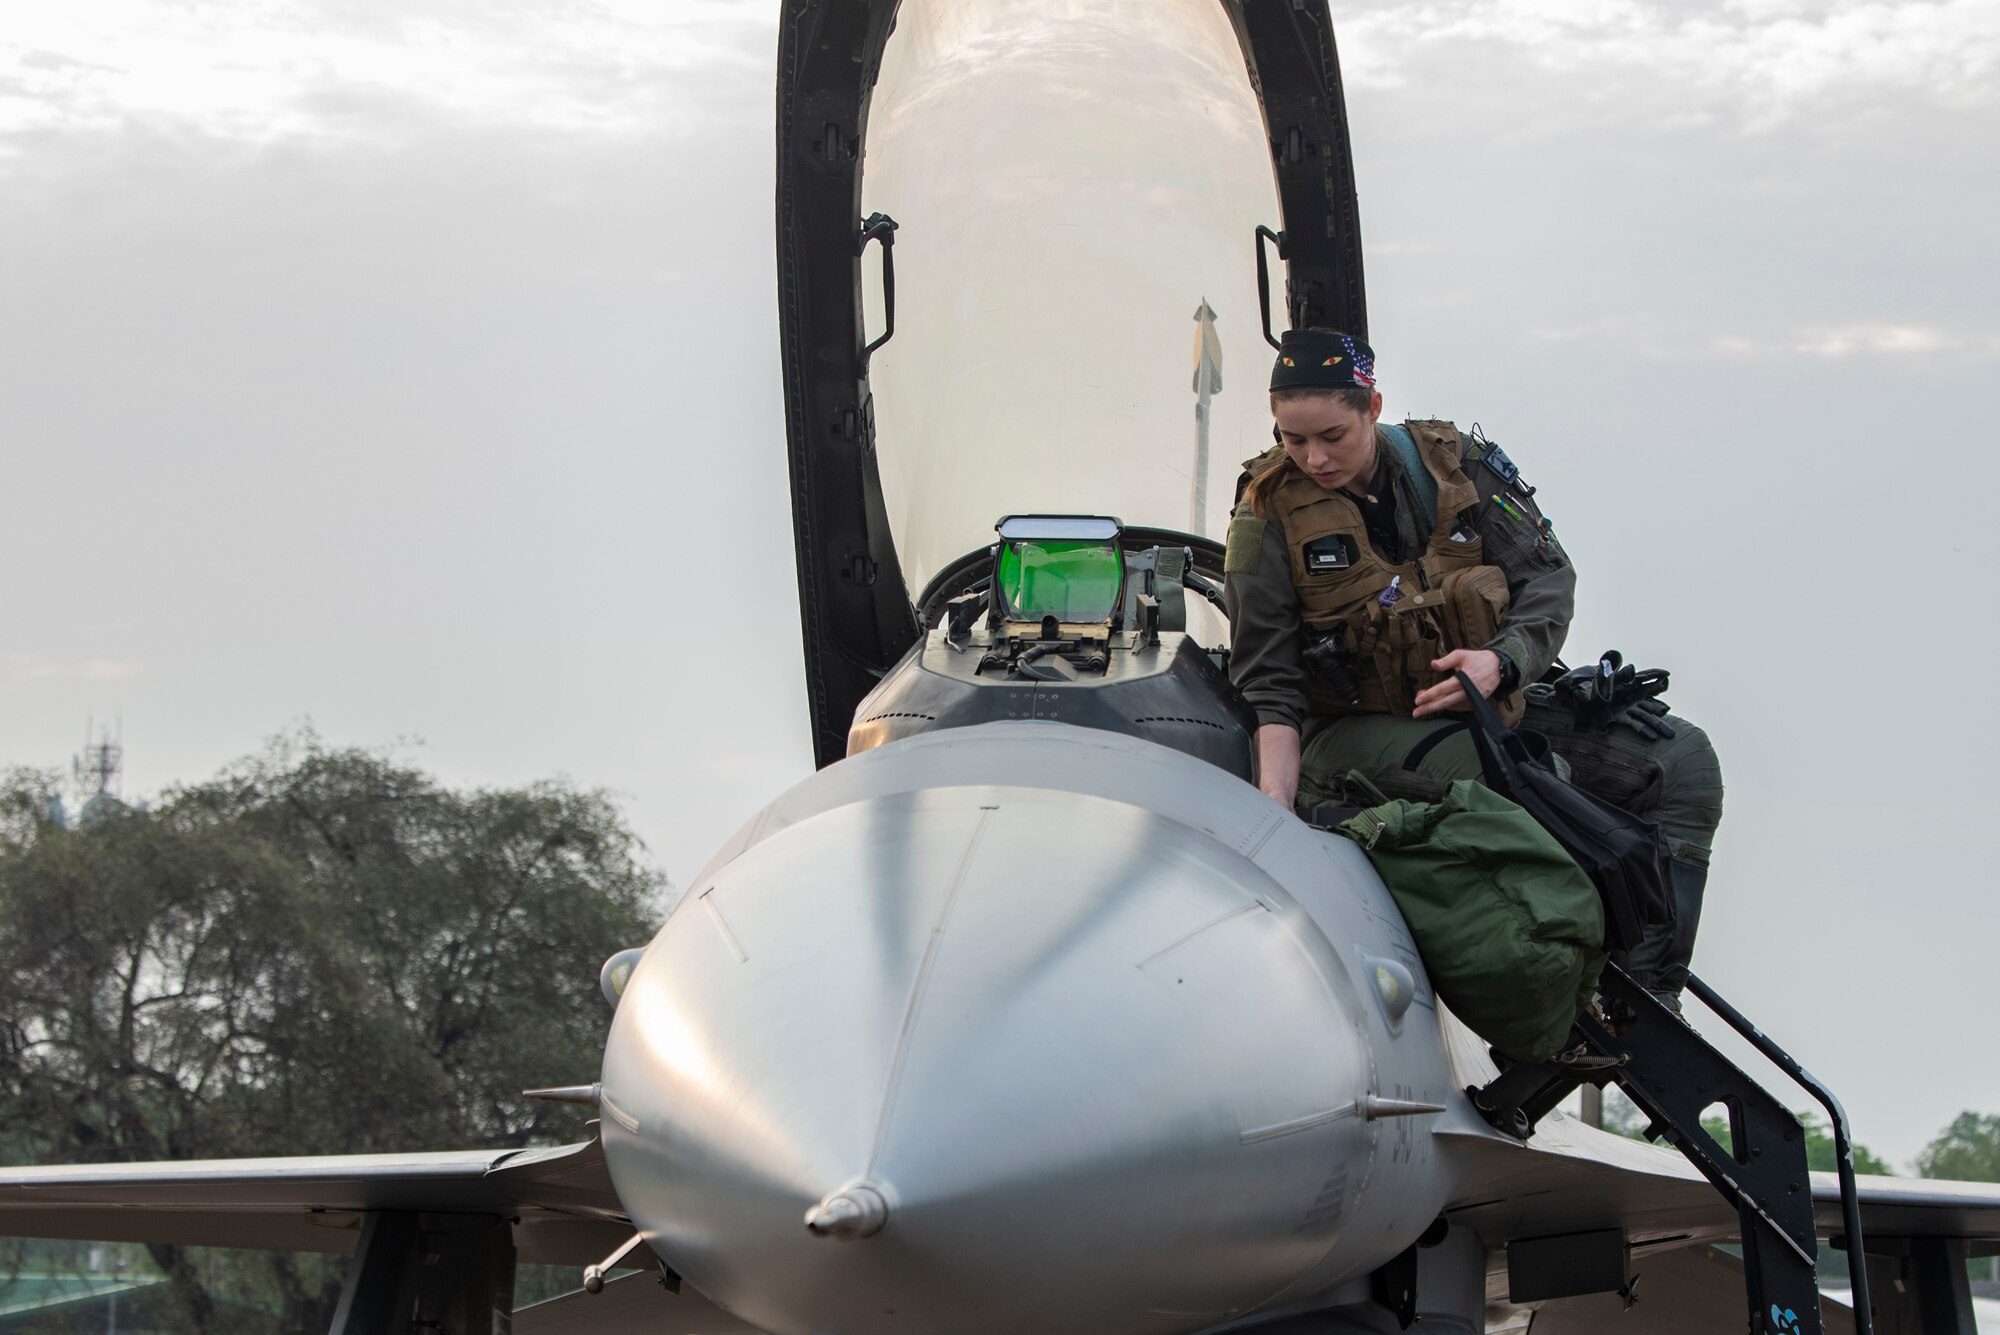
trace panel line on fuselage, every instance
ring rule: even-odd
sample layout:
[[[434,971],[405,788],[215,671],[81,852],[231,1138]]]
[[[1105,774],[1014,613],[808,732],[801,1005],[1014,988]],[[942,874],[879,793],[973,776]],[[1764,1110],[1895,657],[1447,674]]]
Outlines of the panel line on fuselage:
[[[711,889],[701,894],[701,901],[705,910],[729,949],[739,963],[747,963],[747,954],[723,915]]]
[[[867,1171],[869,1178],[875,1174],[885,1145],[905,1067],[910,1043],[948,922],[993,815],[1000,808],[996,805],[981,806],[978,820],[968,840],[931,933],[911,989],[892,1060]]]
[[[1332,1109],[1264,1127],[1244,1130],[1239,1135],[1240,1143],[1247,1145],[1316,1128],[1354,1115],[1357,1110],[1357,1104],[1350,1102]]]
[[[1259,900],[1240,908],[1233,909],[1186,934],[1136,964],[1136,968],[1142,971],[1185,946],[1199,937],[1243,916],[1262,910],[1268,911],[1268,906]]]

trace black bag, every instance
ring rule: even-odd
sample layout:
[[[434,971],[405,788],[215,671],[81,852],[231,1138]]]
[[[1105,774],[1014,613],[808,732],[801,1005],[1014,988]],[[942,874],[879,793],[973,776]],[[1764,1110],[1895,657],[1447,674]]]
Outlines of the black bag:
[[[1672,931],[1677,915],[1664,848],[1657,827],[1588,793],[1563,779],[1552,765],[1548,738],[1530,730],[1510,730],[1464,672],[1456,676],[1471,704],[1471,729],[1487,786],[1526,809],[1568,851],[1597,888],[1604,907],[1607,948],[1627,952],[1644,939]]]

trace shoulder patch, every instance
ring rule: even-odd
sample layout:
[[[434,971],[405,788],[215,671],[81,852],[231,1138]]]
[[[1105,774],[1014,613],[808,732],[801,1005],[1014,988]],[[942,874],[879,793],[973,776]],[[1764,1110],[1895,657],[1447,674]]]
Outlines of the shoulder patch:
[[[1476,422],[1470,431],[1464,435],[1465,457],[1482,463],[1500,477],[1504,485],[1512,487],[1518,483],[1520,469],[1497,444],[1485,437],[1479,426]]]
[[[1255,574],[1259,567],[1266,519],[1243,513],[1233,519],[1228,530],[1224,568],[1226,573]]]

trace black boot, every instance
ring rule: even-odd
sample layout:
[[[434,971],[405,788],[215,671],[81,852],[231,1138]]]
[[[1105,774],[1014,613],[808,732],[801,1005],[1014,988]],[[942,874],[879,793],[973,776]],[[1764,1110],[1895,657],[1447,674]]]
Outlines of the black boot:
[[[1673,935],[1659,959],[1654,979],[1647,986],[1678,1013],[1680,994],[1686,985],[1700,917],[1708,870],[1706,866],[1676,859],[1669,862],[1676,907],[1676,923]]]
[[[1613,960],[1637,983],[1677,1014],[1681,1011],[1680,995],[1686,984],[1706,878],[1706,867],[1676,859],[1669,862],[1671,885],[1675,901],[1676,921],[1672,929],[1645,938],[1629,951],[1613,955]]]

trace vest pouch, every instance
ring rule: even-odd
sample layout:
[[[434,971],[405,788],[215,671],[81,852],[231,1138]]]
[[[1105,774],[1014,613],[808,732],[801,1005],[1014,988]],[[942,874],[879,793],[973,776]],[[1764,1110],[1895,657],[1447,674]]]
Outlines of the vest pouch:
[[[1511,601],[1504,574],[1497,566],[1481,565],[1454,571],[1444,577],[1438,590],[1445,604],[1446,623],[1456,647],[1472,648],[1482,647],[1494,638]]]
[[[1376,659],[1396,713],[1407,715],[1413,711],[1416,693],[1442,678],[1429,666],[1450,649],[1449,634],[1440,591],[1407,594],[1382,612],[1382,629]]]
[[[1455,571],[1437,588],[1406,595],[1386,609],[1376,606],[1371,612],[1371,633],[1366,639],[1392,713],[1412,714],[1416,694],[1447,679],[1431,664],[1456,649],[1480,649],[1494,637],[1509,600],[1503,573],[1491,566]],[[1520,689],[1492,702],[1509,727],[1518,722],[1525,712],[1525,696]]]
[[[1482,649],[1495,638],[1512,600],[1503,572],[1496,566],[1478,566],[1454,571],[1442,578],[1438,591],[1444,602],[1446,628],[1453,648]],[[1525,713],[1525,696],[1519,688],[1507,696],[1494,699],[1494,706],[1508,727],[1517,724]],[[1433,674],[1431,680],[1443,680]]]

